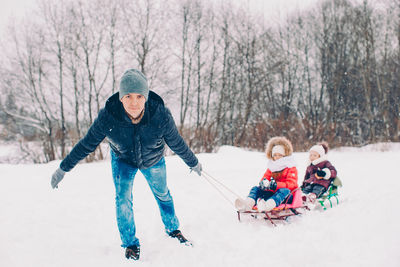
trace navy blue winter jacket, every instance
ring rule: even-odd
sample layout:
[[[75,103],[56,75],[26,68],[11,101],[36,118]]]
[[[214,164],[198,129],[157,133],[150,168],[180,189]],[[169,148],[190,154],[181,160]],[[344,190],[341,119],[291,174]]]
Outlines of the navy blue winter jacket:
[[[164,104],[162,98],[155,93],[150,91],[148,100],[145,105],[145,112],[143,117],[138,124],[133,124],[127,115],[119,98],[119,94],[115,93],[107,101],[104,108],[100,110],[98,116],[87,132],[86,136],[77,143],[66,158],[61,162],[60,167],[64,171],[68,172],[81,160],[96,149],[99,144],[107,137],[112,151],[121,159],[134,167],[141,169],[146,169],[156,164],[163,156],[166,143],[176,154],[180,156],[189,167],[197,166],[198,160],[180,135],[177,129],[172,116],[168,108]]]

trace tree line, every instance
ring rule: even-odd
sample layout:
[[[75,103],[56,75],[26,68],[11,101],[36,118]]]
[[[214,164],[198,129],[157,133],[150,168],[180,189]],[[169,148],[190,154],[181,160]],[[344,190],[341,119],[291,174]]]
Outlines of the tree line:
[[[280,17],[278,22],[270,23],[262,14],[248,8],[247,4],[234,5],[229,1],[201,1],[117,0],[61,1],[43,0],[38,3],[37,9],[24,19],[10,23],[6,36],[2,37],[0,117],[0,139],[19,140],[26,153],[32,151],[25,145],[34,140],[41,148],[40,154],[31,152],[35,162],[45,162],[64,157],[75,143],[83,136],[110,95],[118,91],[118,80],[125,69],[133,67],[142,71],[148,78],[150,88],[165,98],[175,116],[180,132],[196,152],[211,152],[223,144],[262,150],[271,136],[284,135],[292,141],[296,150],[304,150],[317,141],[325,140],[332,146],[354,146],[383,141],[400,141],[400,4],[395,1],[372,2],[368,1],[333,0],[319,1],[311,8]],[[105,153],[99,148],[90,159],[101,159]]]

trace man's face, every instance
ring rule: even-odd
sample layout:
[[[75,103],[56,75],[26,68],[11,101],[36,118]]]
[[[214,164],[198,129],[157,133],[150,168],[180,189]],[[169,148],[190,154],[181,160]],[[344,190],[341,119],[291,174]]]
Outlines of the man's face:
[[[134,93],[130,93],[126,95],[124,95],[121,99],[121,101],[125,110],[130,116],[134,118],[138,118],[143,110],[145,105],[146,100],[144,96],[140,94]]]

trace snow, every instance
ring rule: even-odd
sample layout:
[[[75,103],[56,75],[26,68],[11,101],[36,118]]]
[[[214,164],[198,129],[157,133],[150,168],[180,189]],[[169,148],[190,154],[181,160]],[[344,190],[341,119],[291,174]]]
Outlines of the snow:
[[[0,158],[3,157],[10,156],[8,155],[12,154],[12,151],[16,150],[16,145],[6,144],[8,143],[4,142],[0,141],[0,148],[1,146],[0,154]],[[1,127],[0,125],[0,129],[1,131]]]
[[[327,156],[337,169],[344,186],[340,191],[341,204],[325,211],[314,210],[293,218],[290,222],[273,227],[267,222],[247,218],[240,222],[232,205],[202,177],[189,172],[188,168],[178,156],[166,156],[169,187],[173,196],[182,231],[194,244],[193,248],[183,246],[165,235],[156,203],[141,173],[136,176],[134,188],[134,205],[137,234],[141,242],[141,259],[137,262],[127,261],[124,256],[115,219],[114,192],[109,161],[86,164],[80,164],[67,174],[56,191],[50,188],[50,178],[60,162],[56,161],[47,164],[29,165],[0,164],[0,266],[132,266],[233,266],[400,266],[400,246],[399,209],[395,205],[400,184],[400,178],[396,169],[400,156],[399,144],[393,144],[394,149],[347,149],[331,151]],[[217,153],[197,155],[206,171],[243,198],[264,173],[267,161],[263,153],[231,147],[222,147]],[[307,153],[295,153],[301,183],[307,164]],[[227,196],[233,201],[234,196],[226,191]]]
[[[9,142],[0,141],[0,163],[18,162],[22,161],[23,155],[21,154],[23,154],[19,147],[18,143],[14,142],[13,143]]]
[[[366,145],[362,147],[342,147],[334,149],[334,151],[340,151],[342,152],[347,151],[347,152],[351,151],[356,152],[356,151],[361,152],[368,152],[379,151],[383,152],[390,151],[400,151],[400,143],[382,142],[384,143],[379,143]]]

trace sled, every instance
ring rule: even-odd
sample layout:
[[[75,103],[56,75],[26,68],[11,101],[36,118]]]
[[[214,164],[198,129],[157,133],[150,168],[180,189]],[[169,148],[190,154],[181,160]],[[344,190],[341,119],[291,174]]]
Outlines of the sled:
[[[339,187],[343,186],[341,181],[337,176],[332,182],[329,187],[327,191],[319,198],[317,200],[323,210],[327,210],[325,209],[330,208],[339,204],[338,190],[338,186]]]
[[[238,216],[238,220],[241,221],[241,214],[247,215],[251,215],[254,219],[260,217],[268,221],[273,225],[276,226],[274,220],[286,221],[290,216],[296,216],[302,213],[298,210],[305,209],[309,208],[303,204],[302,197],[302,193],[299,187],[290,192],[290,195],[286,198],[285,202],[271,210],[272,211],[262,212],[258,211],[256,206],[253,207],[253,210],[249,211],[237,211]]]

